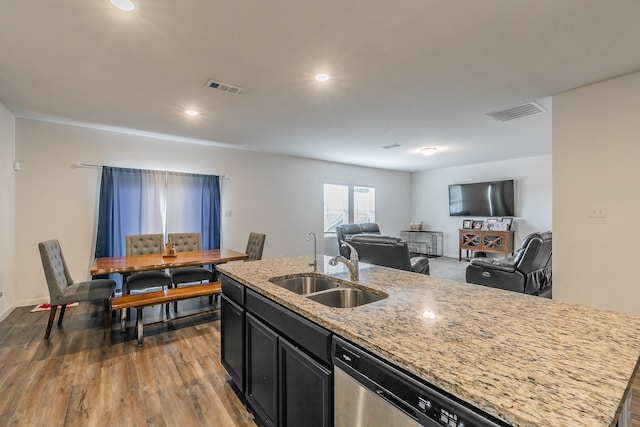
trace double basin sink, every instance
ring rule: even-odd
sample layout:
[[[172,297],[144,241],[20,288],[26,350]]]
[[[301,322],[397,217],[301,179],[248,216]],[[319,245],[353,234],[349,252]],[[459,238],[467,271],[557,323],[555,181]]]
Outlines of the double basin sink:
[[[386,296],[375,293],[352,286],[349,282],[335,278],[311,273],[309,274],[286,278],[273,278],[269,280],[276,285],[286,289],[329,307],[340,308],[352,308],[378,301],[386,298]]]

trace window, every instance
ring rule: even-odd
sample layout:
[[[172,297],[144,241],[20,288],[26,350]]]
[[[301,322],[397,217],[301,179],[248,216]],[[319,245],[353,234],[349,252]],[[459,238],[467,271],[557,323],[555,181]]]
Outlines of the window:
[[[324,233],[335,233],[335,227],[342,224],[351,223],[356,223],[375,222],[375,188],[371,187],[346,185],[347,184],[332,184],[324,183]]]
[[[118,168],[104,166],[102,170],[95,257],[125,256],[126,252],[125,236],[131,234],[164,234],[175,232],[201,232],[203,249],[216,249],[220,247],[220,185],[218,176]],[[114,276],[119,288],[120,275]]]
[[[353,213],[354,211],[353,219],[353,223],[371,223],[375,222],[375,188],[359,186],[354,186],[353,191]]]

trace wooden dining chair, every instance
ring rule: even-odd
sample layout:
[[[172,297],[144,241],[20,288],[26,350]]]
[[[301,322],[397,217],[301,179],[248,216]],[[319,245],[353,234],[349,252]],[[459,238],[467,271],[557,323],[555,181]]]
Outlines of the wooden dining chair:
[[[75,283],[71,276],[61,250],[61,247],[58,240],[51,240],[39,243],[39,249],[50,297],[50,313],[44,339],[49,339],[58,304],[61,308],[57,326],[61,326],[65,312],[66,304],[78,302],[103,300],[104,304],[104,318],[105,332],[109,331],[111,324],[111,298],[114,293],[116,285],[115,281],[108,279],[98,279]]]
[[[212,282],[216,280],[216,272],[208,269],[203,266],[196,266],[192,267],[183,267],[172,269],[170,272],[173,285],[176,288],[182,285],[202,284],[206,282]],[[201,233],[197,232],[191,232],[189,233],[172,233],[168,234],[168,238],[175,246],[176,252],[202,251],[202,240]],[[174,311],[177,312],[177,302],[174,302]],[[210,297],[210,304],[214,298]]]

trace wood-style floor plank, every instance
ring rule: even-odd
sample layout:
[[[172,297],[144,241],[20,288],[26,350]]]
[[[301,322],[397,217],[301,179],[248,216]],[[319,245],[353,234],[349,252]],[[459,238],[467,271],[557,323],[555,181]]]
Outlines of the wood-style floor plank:
[[[81,303],[79,307],[67,308],[62,328],[53,327],[50,341],[43,340],[49,312],[30,313],[27,307],[15,309],[0,325],[0,397],[0,419],[2,425],[23,426],[154,426],[163,427],[182,425],[229,427],[256,426],[254,418],[234,391],[230,379],[219,360],[220,324],[218,313],[145,328],[144,346],[137,347],[132,325],[124,334],[119,331],[119,322],[113,321],[114,330],[108,335],[103,334],[102,304]],[[640,427],[640,372],[633,382],[632,427]],[[180,314],[207,308],[207,297],[180,303]],[[162,306],[145,309],[145,321],[158,321],[162,316]]]
[[[30,313],[28,307],[17,308],[0,325],[0,397],[0,424],[16,426],[165,426],[188,425],[226,427],[256,426],[254,418],[232,388],[229,377],[219,361],[219,313],[214,313],[145,328],[144,346],[137,347],[133,325],[135,310],[126,333],[121,333],[117,319],[113,321],[111,334],[103,334],[102,304],[82,303],[77,307],[67,308],[61,329],[54,324],[49,342],[43,339],[49,312]],[[179,303],[180,315],[209,308],[207,297]],[[163,306],[145,309],[145,322],[152,322],[161,319]]]

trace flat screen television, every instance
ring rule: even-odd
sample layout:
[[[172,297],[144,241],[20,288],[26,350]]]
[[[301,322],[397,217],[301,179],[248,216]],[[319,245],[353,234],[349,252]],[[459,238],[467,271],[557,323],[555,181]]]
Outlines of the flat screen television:
[[[514,180],[505,180],[501,181],[449,185],[449,206],[450,216],[510,217],[516,216],[515,215]]]

